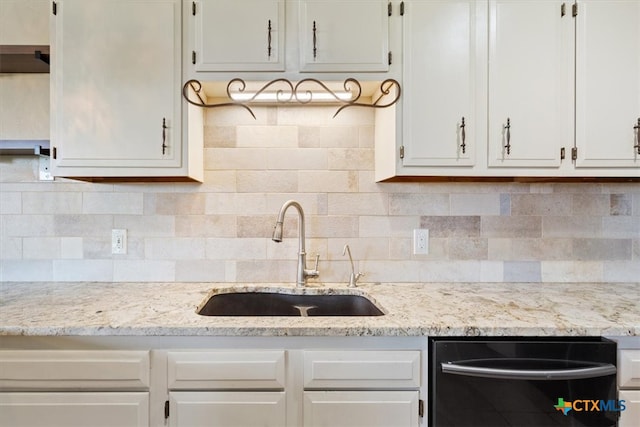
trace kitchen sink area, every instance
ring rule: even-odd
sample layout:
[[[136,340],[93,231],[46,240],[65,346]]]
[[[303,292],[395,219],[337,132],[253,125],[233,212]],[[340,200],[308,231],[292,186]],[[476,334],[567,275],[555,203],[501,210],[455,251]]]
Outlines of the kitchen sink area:
[[[300,317],[323,316],[383,316],[384,312],[365,296],[352,294],[308,294],[272,292],[230,292],[216,294],[207,299],[205,303],[197,310],[198,314],[205,316],[289,316]]]

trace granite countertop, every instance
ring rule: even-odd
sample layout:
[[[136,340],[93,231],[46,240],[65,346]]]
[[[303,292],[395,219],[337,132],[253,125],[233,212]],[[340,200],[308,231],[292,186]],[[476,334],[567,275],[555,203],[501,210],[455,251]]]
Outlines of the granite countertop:
[[[209,317],[196,314],[196,309],[209,294],[231,289],[299,291],[291,284],[238,285],[215,283],[112,283],[78,282],[68,283],[0,282],[0,335],[56,336],[61,335],[94,336],[125,335],[132,336],[438,336],[514,335],[523,336],[545,335],[576,336],[581,335],[640,336],[640,283],[610,284],[513,283],[363,284],[355,290],[373,299],[387,314],[376,317]],[[312,285],[302,292],[351,292],[343,285]]]

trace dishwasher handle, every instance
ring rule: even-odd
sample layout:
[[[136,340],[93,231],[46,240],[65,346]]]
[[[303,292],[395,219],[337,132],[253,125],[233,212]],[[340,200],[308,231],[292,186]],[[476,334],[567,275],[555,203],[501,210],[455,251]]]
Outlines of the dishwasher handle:
[[[612,364],[601,364],[593,363],[592,366],[582,366],[573,368],[547,369],[523,369],[499,368],[480,366],[484,359],[477,359],[461,362],[453,362],[441,363],[442,373],[449,374],[496,379],[529,380],[544,380],[548,381],[557,380],[568,380],[594,378],[616,374],[617,370],[616,366]],[[535,359],[531,359],[540,362],[545,362],[545,360]]]

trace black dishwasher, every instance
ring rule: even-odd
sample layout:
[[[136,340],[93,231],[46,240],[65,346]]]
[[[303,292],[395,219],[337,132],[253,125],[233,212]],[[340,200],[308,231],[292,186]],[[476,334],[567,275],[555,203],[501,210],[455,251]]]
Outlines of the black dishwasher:
[[[509,339],[502,337],[491,338],[487,337],[466,338],[433,338],[429,340],[429,427],[554,427],[561,426],[584,427],[616,426],[620,411],[624,410],[624,401],[617,401],[616,380],[616,343],[600,337],[534,338],[530,337]]]

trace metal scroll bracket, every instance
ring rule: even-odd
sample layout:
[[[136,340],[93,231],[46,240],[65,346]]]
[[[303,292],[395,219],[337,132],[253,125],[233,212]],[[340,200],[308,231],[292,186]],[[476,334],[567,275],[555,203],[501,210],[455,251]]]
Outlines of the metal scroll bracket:
[[[393,79],[387,79],[381,82],[377,92],[378,96],[369,103],[361,101],[362,89],[360,82],[352,78],[348,78],[342,83],[343,91],[351,95],[346,98],[330,88],[324,83],[316,79],[309,78],[301,80],[295,83],[283,78],[270,81],[255,91],[248,91],[246,82],[238,77],[228,82],[226,89],[227,101],[216,103],[208,103],[204,101],[202,83],[194,79],[187,81],[184,85],[182,91],[183,96],[188,103],[202,108],[235,107],[241,107],[248,111],[255,120],[257,118],[250,106],[260,103],[265,103],[264,98],[266,94],[272,97],[268,103],[279,105],[304,105],[312,103],[322,94],[323,102],[329,102],[334,105],[339,105],[333,117],[336,117],[343,109],[351,107],[380,108],[387,108],[397,103],[401,95],[401,88],[399,82]],[[389,100],[388,95],[393,95]]]

